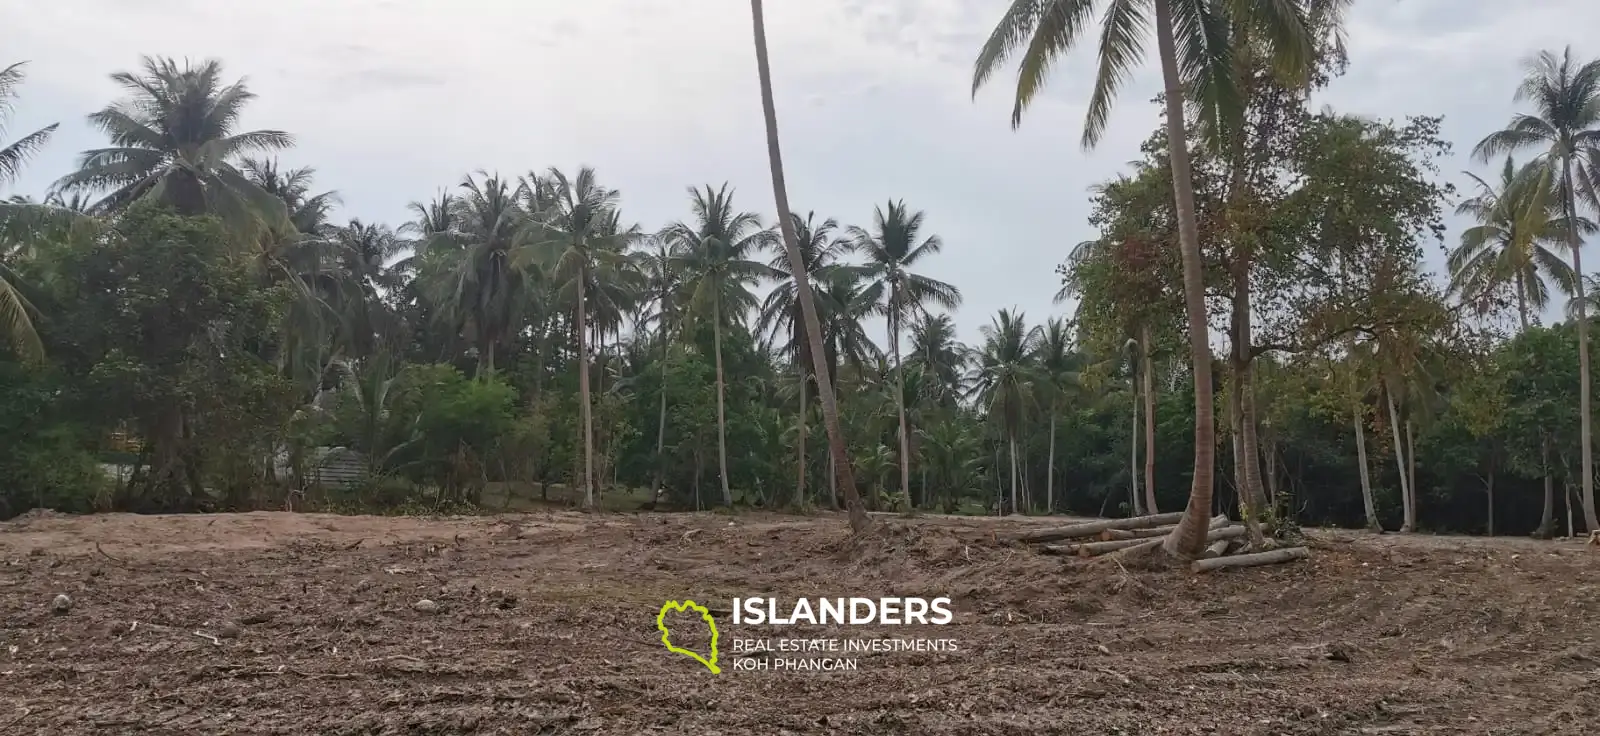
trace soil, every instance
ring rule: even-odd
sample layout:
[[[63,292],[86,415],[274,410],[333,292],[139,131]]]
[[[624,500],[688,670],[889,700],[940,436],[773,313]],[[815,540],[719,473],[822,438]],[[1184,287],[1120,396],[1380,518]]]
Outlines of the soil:
[[[1575,542],[1311,532],[1312,560],[1211,574],[1042,555],[1003,540],[1005,533],[1044,521],[879,516],[875,536],[853,541],[841,516],[533,514],[430,519],[253,513],[205,516],[31,515],[0,525],[0,733],[9,734],[1116,734],[1576,734],[1600,724],[1600,549]],[[758,626],[732,623],[732,598],[753,597],[951,597],[955,620],[947,626]],[[853,653],[854,671],[745,670],[731,647],[746,638],[954,638],[957,650]],[[721,674],[663,648],[655,619],[663,601],[688,598],[707,604],[719,623]],[[693,618],[676,620],[679,645],[696,643]],[[816,655],[758,653],[757,662]],[[69,611],[52,610],[61,593],[71,599]]]

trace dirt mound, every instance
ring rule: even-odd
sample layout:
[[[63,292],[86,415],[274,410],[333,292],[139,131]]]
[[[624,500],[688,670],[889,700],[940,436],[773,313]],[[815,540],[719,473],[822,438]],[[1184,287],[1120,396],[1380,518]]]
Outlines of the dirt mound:
[[[6,733],[838,733],[845,734],[1202,733],[1257,734],[1416,733],[1575,733],[1600,720],[1600,646],[1593,631],[1600,591],[1589,571],[1598,555],[1574,544],[1313,533],[1314,557],[1306,562],[1199,576],[1178,569],[1132,570],[1107,561],[1042,556],[1002,540],[1018,525],[1008,520],[878,517],[874,535],[854,540],[840,517],[549,514],[428,520],[265,513],[215,516],[41,518],[0,532],[0,677],[10,698],[0,703],[0,725]],[[734,597],[949,596],[956,619],[943,627],[734,624],[729,609]],[[734,641],[756,639],[953,640],[955,647],[857,652],[848,671],[778,670],[783,652],[733,653]],[[655,619],[663,602],[688,598],[709,605],[722,641],[721,675],[662,648]],[[56,594],[71,596],[69,612],[51,610]]]

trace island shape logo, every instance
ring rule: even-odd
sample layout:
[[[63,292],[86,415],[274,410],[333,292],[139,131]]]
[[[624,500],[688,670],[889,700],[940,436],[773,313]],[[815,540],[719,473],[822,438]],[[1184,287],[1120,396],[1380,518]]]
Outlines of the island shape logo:
[[[718,659],[718,633],[716,624],[709,610],[704,606],[698,604],[692,600],[679,601],[669,600],[662,605],[657,616],[657,628],[661,633],[661,641],[669,652],[689,657],[702,664],[713,674],[720,674],[721,670],[716,663]],[[666,614],[673,611],[698,613],[710,629],[711,637],[709,657],[704,657],[692,650],[676,646],[672,643],[669,630],[665,621]]]

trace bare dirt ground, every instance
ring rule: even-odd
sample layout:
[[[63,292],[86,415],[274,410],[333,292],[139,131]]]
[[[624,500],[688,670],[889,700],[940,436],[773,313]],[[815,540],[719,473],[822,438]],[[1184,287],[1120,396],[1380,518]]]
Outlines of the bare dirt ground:
[[[495,517],[430,519],[253,513],[167,517],[34,515],[0,525],[0,734],[983,734],[1577,734],[1600,725],[1600,550],[1570,543],[1313,532],[1313,560],[1198,577],[1182,570],[1124,570],[1115,563],[1046,557],[995,540],[997,534],[1040,521],[879,517],[880,533],[852,543],[841,517],[527,514]],[[956,620],[944,627],[740,626],[721,614],[721,675],[664,650],[654,622],[663,600],[689,598],[725,609],[735,596],[821,597],[950,596]],[[734,670],[733,638],[955,638],[958,651],[855,654],[859,669],[842,673]],[[57,594],[72,598],[69,612],[51,612]],[[439,610],[415,610],[424,597]]]

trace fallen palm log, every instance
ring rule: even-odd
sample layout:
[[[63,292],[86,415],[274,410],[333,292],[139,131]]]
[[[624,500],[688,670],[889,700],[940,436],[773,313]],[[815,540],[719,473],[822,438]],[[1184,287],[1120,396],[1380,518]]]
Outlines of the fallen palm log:
[[[1164,536],[1152,539],[1140,539],[1085,543],[1076,546],[1078,555],[1088,557],[1136,547],[1157,547],[1164,541]],[[1242,526],[1215,526],[1207,531],[1207,542],[1226,541],[1245,536],[1248,530]]]
[[[1133,530],[1150,528],[1175,524],[1184,516],[1184,511],[1118,519],[1110,519],[1020,533],[1013,538],[1017,541],[1031,543],[1048,542],[1094,536],[1107,529]]]
[[[1237,555],[1198,560],[1191,564],[1191,572],[1200,573],[1223,569],[1240,568],[1282,563],[1294,560],[1310,558],[1309,549],[1305,547],[1292,547],[1257,553]]]
[[[1204,554],[1204,558],[1209,559],[1220,557],[1226,553],[1232,540],[1223,539],[1215,542],[1208,546]]]
[[[1099,537],[1099,541],[1111,541],[1135,539],[1146,539],[1165,536],[1177,528],[1175,524],[1146,529],[1127,530],[1123,529],[1108,529],[1101,531]],[[1224,515],[1218,515],[1211,520],[1209,528],[1219,528],[1232,522]]]

